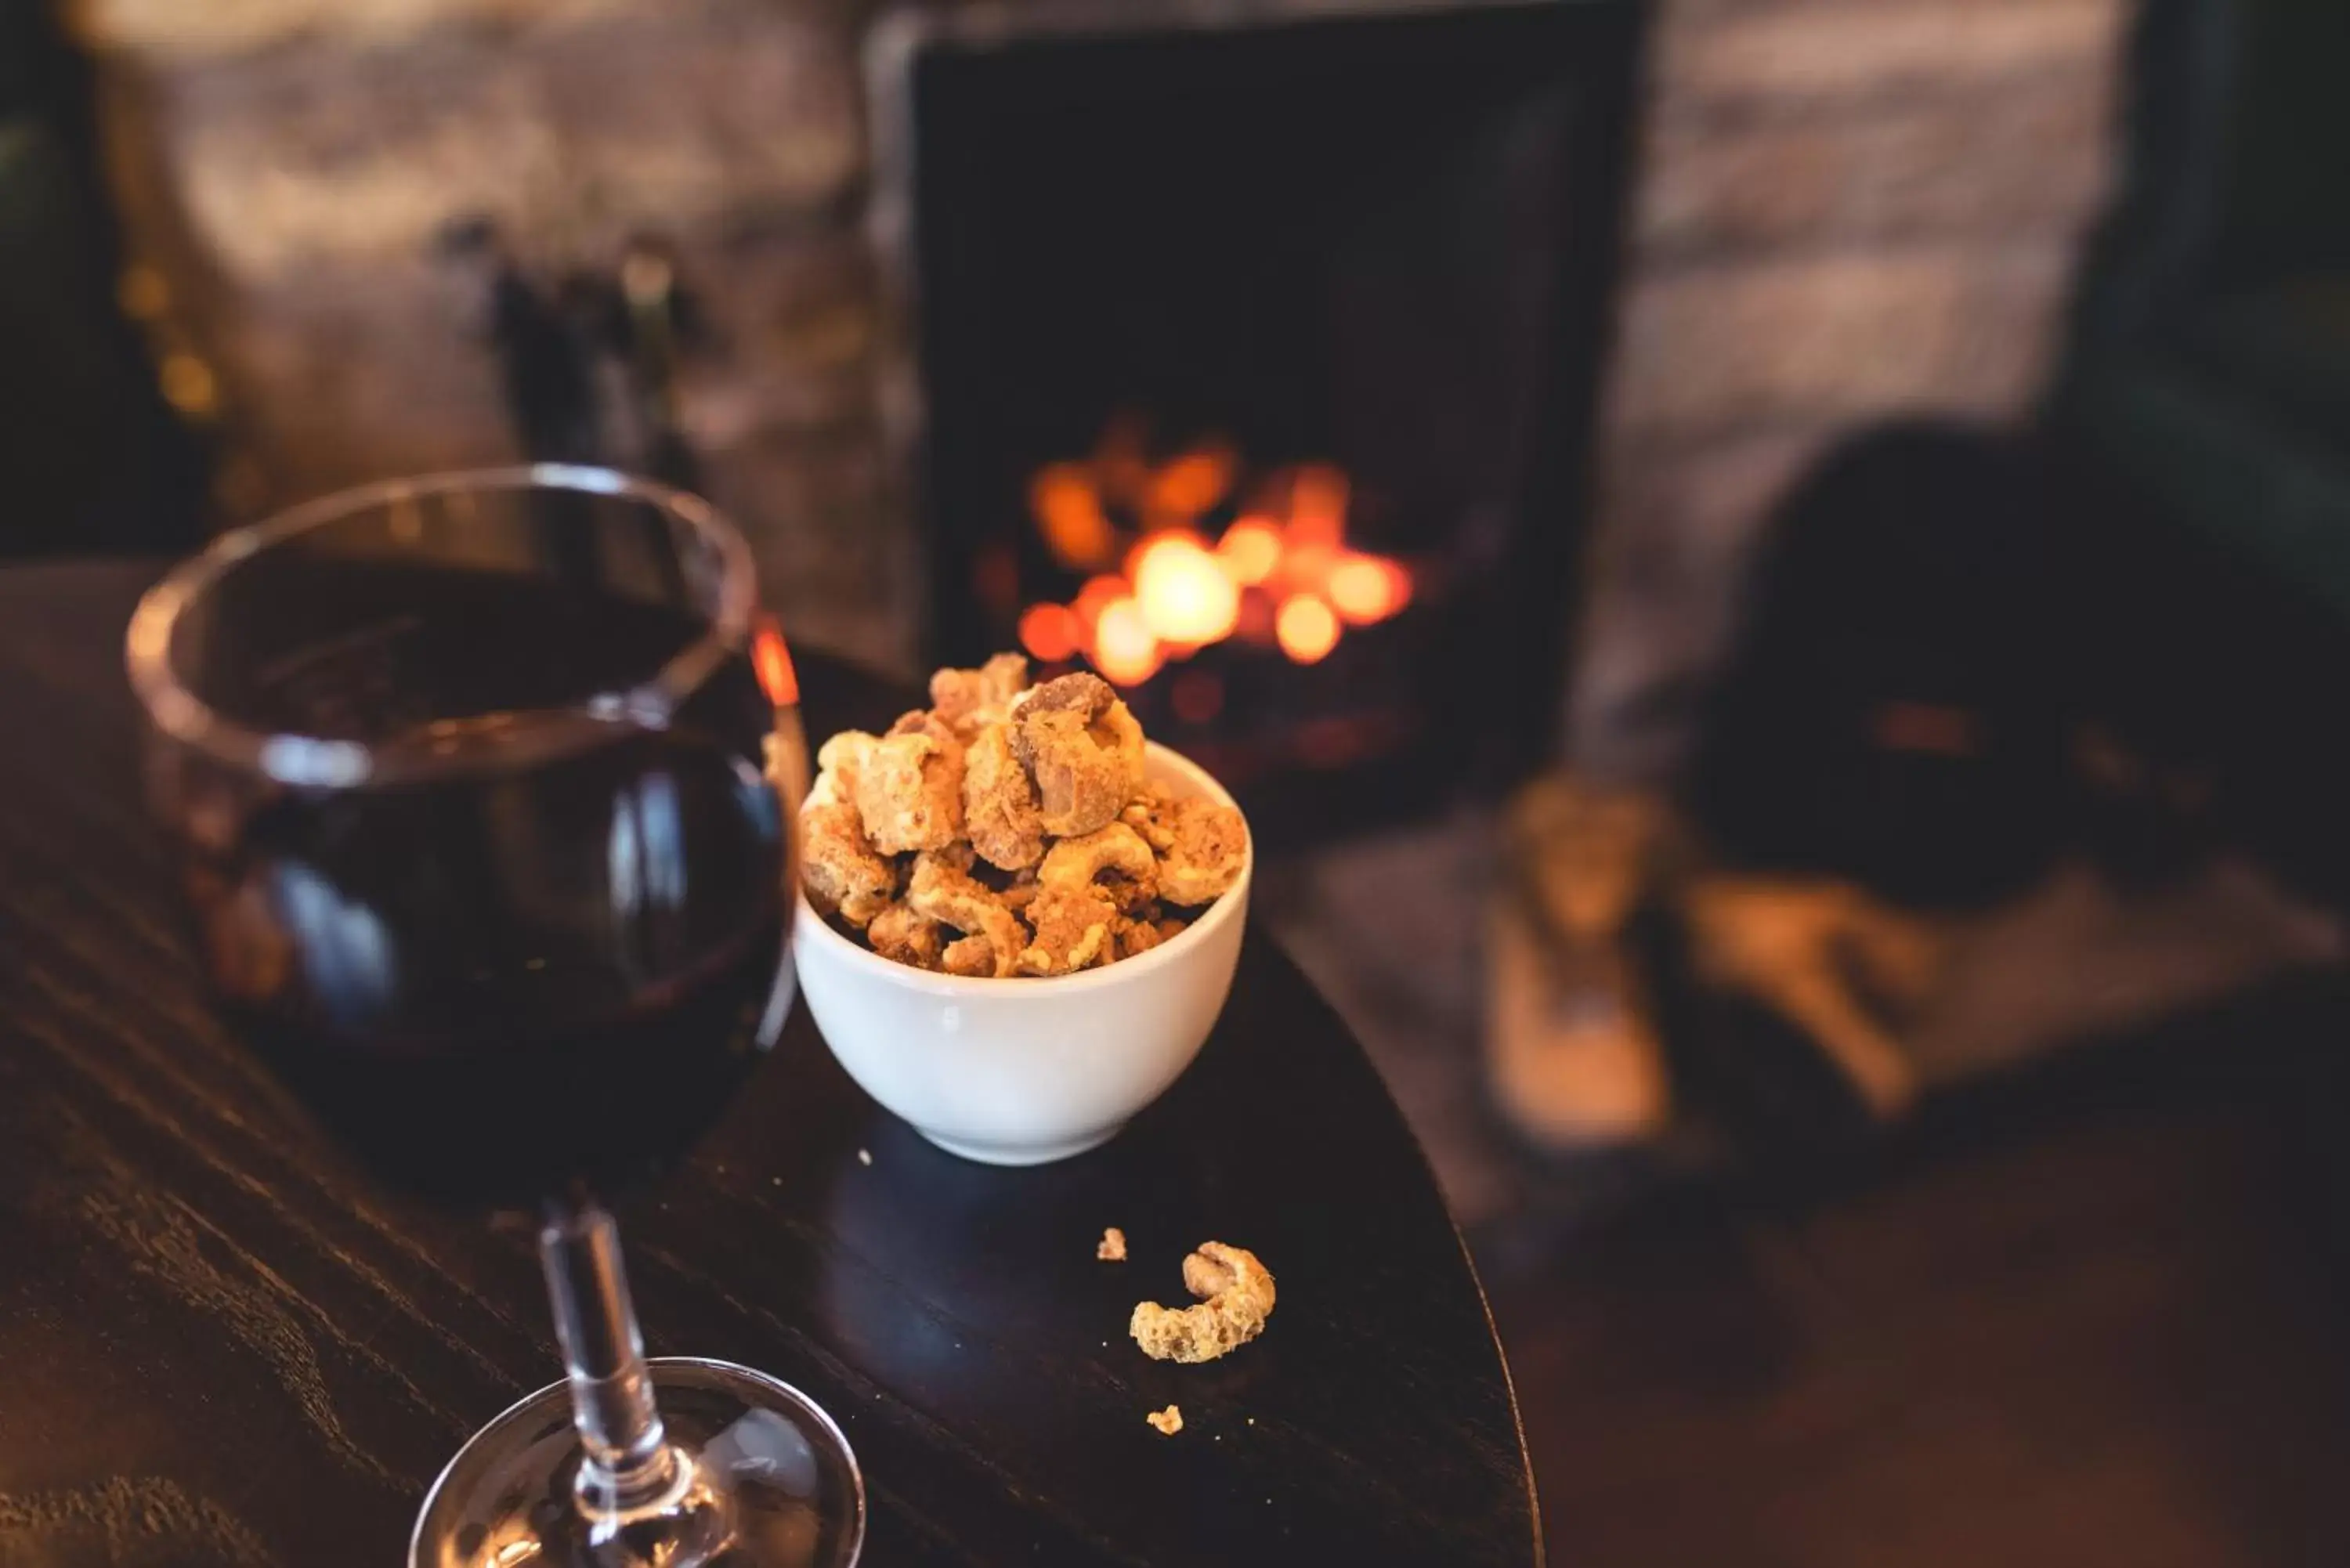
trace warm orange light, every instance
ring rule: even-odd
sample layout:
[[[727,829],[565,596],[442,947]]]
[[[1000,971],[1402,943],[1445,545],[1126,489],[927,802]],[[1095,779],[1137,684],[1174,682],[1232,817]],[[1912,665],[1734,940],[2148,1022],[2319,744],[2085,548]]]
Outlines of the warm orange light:
[[[1284,551],[1280,571],[1280,581],[1293,592],[1325,594],[1330,574],[1341,559],[1341,552],[1334,545],[1321,542],[1293,543]]]
[[[1351,482],[1329,463],[1304,463],[1260,480],[1246,480],[1236,448],[1220,438],[1210,438],[1162,464],[1150,461],[1147,424],[1130,415],[1109,421],[1089,460],[1049,464],[1032,479],[1030,498],[1039,531],[1057,561],[1089,576],[1068,604],[1032,604],[1019,615],[1018,639],[1032,656],[1049,665],[1082,656],[1118,686],[1136,686],[1227,638],[1260,648],[1276,646],[1294,661],[1309,665],[1328,657],[1349,627],[1367,627],[1399,614],[1414,596],[1414,576],[1399,562],[1345,546]],[[1170,678],[1170,701],[1187,722],[1206,722],[1225,701],[1221,680],[1193,669]],[[1201,520],[1229,506],[1243,513],[1212,539],[1201,530]]]
[[[796,677],[785,643],[779,630],[772,623],[760,626],[753,639],[753,658],[755,674],[770,703],[778,708],[795,707],[798,701]]]
[[[1033,657],[1046,663],[1056,663],[1073,658],[1080,645],[1084,629],[1076,614],[1066,607],[1051,604],[1040,604],[1030,607],[1021,617],[1018,631],[1021,643]]]
[[[1276,603],[1271,594],[1262,588],[1253,587],[1242,593],[1240,611],[1234,635],[1243,640],[1260,645],[1274,643]]]
[[[1063,565],[1075,571],[1096,568],[1107,564],[1116,553],[1115,532],[1086,469],[1074,462],[1051,463],[1036,474],[1031,484],[1030,504],[1046,544]]]
[[[1135,686],[1149,679],[1160,667],[1161,656],[1157,639],[1143,618],[1141,607],[1132,597],[1119,597],[1104,607],[1095,629],[1093,655],[1097,668],[1106,679],[1118,685]]]
[[[1157,514],[1188,521],[1204,514],[1221,502],[1230,489],[1235,466],[1233,455],[1228,448],[1202,447],[1180,456],[1159,469],[1151,479],[1148,500],[1149,508]]]
[[[1335,612],[1318,597],[1300,594],[1290,598],[1280,607],[1275,622],[1276,638],[1284,652],[1296,663],[1315,664],[1334,649],[1342,630]]]
[[[1238,614],[1238,590],[1195,534],[1183,529],[1156,535],[1138,551],[1129,569],[1144,622],[1157,638],[1167,642],[1196,646],[1216,641],[1230,634]]]
[[[1347,476],[1336,468],[1322,464],[1305,464],[1296,471],[1290,497],[1289,536],[1293,545],[1336,545],[1343,538],[1349,489]]]
[[[1364,626],[1387,618],[1400,610],[1409,600],[1410,586],[1409,574],[1396,563],[1375,556],[1351,555],[1341,557],[1332,567],[1326,579],[1326,594],[1338,614],[1348,625]]]
[[[1237,585],[1253,586],[1264,582],[1280,565],[1283,547],[1280,534],[1272,523],[1260,516],[1245,516],[1235,521],[1220,538],[1215,550],[1223,568]]]
[[[1105,607],[1111,603],[1128,595],[1128,586],[1123,577],[1104,574],[1088,580],[1081,589],[1070,607],[1080,624],[1080,640],[1092,634]]]

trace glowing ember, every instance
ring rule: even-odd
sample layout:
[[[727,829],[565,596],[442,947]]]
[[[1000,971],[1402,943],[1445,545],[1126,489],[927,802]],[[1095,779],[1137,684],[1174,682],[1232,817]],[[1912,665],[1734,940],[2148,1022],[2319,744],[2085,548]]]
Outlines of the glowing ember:
[[[1030,500],[1039,534],[1056,560],[1072,571],[1096,573],[1068,605],[1030,605],[1018,621],[1022,646],[1046,664],[1085,655],[1108,680],[1131,687],[1207,646],[1235,637],[1309,665],[1329,656],[1348,627],[1366,628],[1398,615],[1413,597],[1413,576],[1397,560],[1346,547],[1346,524],[1352,490],[1347,474],[1326,464],[1304,464],[1248,485],[1251,505],[1212,538],[1201,527],[1209,514],[1232,504],[1243,476],[1230,444],[1209,441],[1156,465],[1147,456],[1139,421],[1113,421],[1090,460],[1048,464],[1032,480]],[[1188,688],[1191,710],[1211,715],[1222,703],[1222,687]],[[1123,574],[1107,570],[1123,555]]]
[[[1198,646],[1220,640],[1231,633],[1237,620],[1239,594],[1234,585],[1195,534],[1182,529],[1154,535],[1139,547],[1129,571],[1144,621],[1154,634],[1166,641]]]
[[[1041,604],[1030,607],[1022,616],[1018,630],[1021,643],[1034,658],[1050,664],[1073,658],[1082,646],[1084,628],[1075,612],[1060,605]]]
[[[1263,588],[1251,588],[1243,593],[1235,637],[1262,648],[1274,645],[1275,599]]]
[[[1104,607],[1095,628],[1093,660],[1103,677],[1116,684],[1137,686],[1155,673],[1162,661],[1159,642],[1145,619],[1140,605],[1131,597],[1119,597]]]
[[[1350,489],[1345,473],[1326,465],[1310,464],[1298,469],[1293,483],[1289,522],[1290,539],[1294,545],[1315,545],[1336,546],[1343,537],[1345,517]]]
[[[1320,598],[1301,593],[1282,604],[1275,620],[1276,636],[1283,651],[1296,663],[1308,664],[1318,662],[1336,647],[1341,629],[1336,614]]]
[[[1281,564],[1284,539],[1276,525],[1261,517],[1245,516],[1232,524],[1218,542],[1216,553],[1224,568],[1236,584],[1253,587],[1265,582]]]
[[[1116,534],[1086,469],[1080,464],[1064,462],[1049,465],[1037,474],[1031,484],[1031,507],[1045,542],[1058,560],[1073,571],[1102,567],[1115,557]]]
[[[1093,635],[1104,609],[1111,603],[1128,595],[1128,588],[1124,577],[1105,575],[1090,579],[1081,590],[1070,607],[1080,625],[1080,647],[1085,639]]]
[[[1378,557],[1350,554],[1339,559],[1329,571],[1325,587],[1331,604],[1347,623],[1357,627],[1373,624],[1398,613],[1409,601],[1410,586],[1409,575],[1395,563]]]
[[[1151,514],[1185,523],[1212,510],[1228,493],[1236,469],[1233,455],[1228,448],[1214,446],[1189,452],[1162,466],[1149,481],[1146,504]]]

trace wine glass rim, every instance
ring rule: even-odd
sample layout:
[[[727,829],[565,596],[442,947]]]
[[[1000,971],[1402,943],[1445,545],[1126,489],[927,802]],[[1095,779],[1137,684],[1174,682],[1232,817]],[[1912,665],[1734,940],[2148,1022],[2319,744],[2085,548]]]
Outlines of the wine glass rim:
[[[174,739],[234,766],[293,785],[343,787],[463,772],[478,763],[475,753],[404,747],[396,756],[367,742],[247,726],[225,716],[191,691],[171,668],[172,642],[182,613],[234,566],[266,548],[375,507],[457,493],[515,491],[560,492],[638,501],[682,523],[715,545],[722,566],[712,627],[644,681],[625,690],[592,693],[541,711],[608,722],[619,719],[659,729],[727,655],[746,645],[757,608],[754,573],[748,545],[735,525],[702,497],[649,479],[594,465],[542,462],[450,471],[363,483],[303,502],[259,522],[226,531],[173,568],[141,597],[125,633],[129,680],[153,724]]]

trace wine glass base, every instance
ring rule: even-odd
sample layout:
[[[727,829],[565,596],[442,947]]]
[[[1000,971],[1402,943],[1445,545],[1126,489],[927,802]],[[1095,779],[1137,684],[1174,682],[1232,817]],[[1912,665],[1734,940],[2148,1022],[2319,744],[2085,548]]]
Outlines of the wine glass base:
[[[627,1568],[655,1561],[679,1568],[852,1568],[861,1550],[866,1511],[862,1476],[845,1438],[819,1407],[789,1385],[749,1368],[714,1359],[664,1357],[646,1361],[670,1444],[694,1464],[711,1512],[679,1521],[680,1541],[635,1523],[621,1539],[599,1540],[596,1522],[575,1502],[575,1486],[583,1455],[573,1429],[569,1388],[559,1382],[528,1396],[494,1419],[462,1448],[429,1492],[411,1540],[409,1568]]]

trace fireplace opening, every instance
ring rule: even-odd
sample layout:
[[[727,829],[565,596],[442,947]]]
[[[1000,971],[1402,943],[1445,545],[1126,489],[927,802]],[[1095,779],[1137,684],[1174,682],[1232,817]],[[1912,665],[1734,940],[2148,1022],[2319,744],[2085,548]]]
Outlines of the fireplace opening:
[[[1093,667],[1121,688],[1149,730],[1226,778],[1275,844],[1397,819],[1518,777],[1546,755],[1559,713],[1594,397],[1616,258],[1638,30],[1629,4],[1472,5],[1224,26],[1137,8],[910,14],[885,22],[874,53],[881,234],[915,324],[902,406],[918,476],[934,658],[960,661],[1017,644],[1047,667]]]

